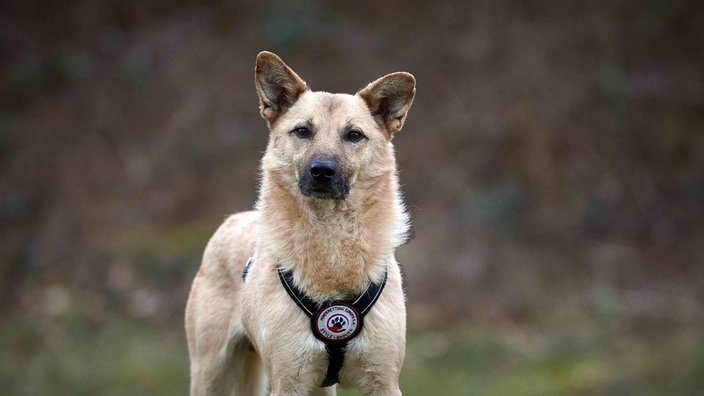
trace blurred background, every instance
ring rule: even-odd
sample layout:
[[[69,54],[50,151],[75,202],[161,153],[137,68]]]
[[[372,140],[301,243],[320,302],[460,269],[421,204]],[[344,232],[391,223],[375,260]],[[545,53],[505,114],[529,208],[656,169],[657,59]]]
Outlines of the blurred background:
[[[259,50],[275,51],[316,90],[353,92],[381,75],[403,69],[418,79],[417,96],[405,127],[394,139],[403,187],[417,236],[397,253],[406,270],[409,318],[408,352],[401,383],[406,395],[687,395],[704,393],[704,7],[697,0],[550,1],[546,0],[388,1],[369,3],[330,1],[255,2],[144,0],[139,2],[75,0],[52,2],[31,0],[0,2],[0,388],[8,395],[186,395],[189,369],[182,317],[188,291],[208,238],[228,214],[251,208],[256,198],[258,164],[268,138],[253,84],[254,59]]]

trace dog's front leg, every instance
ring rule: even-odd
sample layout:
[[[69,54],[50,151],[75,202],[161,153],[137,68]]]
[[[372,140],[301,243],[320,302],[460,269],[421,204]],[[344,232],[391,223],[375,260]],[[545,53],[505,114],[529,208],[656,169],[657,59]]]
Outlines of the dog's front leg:
[[[290,396],[294,395],[299,396],[336,396],[336,386],[332,386],[324,388],[315,387],[311,390],[307,389],[298,391],[294,391],[289,388],[284,389],[275,387],[272,388],[271,396]]]
[[[335,386],[320,388],[327,365],[327,356],[323,346],[319,345],[320,341],[313,341],[311,337],[294,337],[298,342],[283,338],[271,340],[267,347],[274,347],[263,352],[269,358],[264,360],[270,372],[271,396],[291,396],[295,395],[306,396],[310,395],[331,396],[337,395]]]
[[[318,379],[319,375],[308,367],[300,367],[301,371],[291,375],[282,375],[275,370],[272,374],[271,389],[271,396],[306,396],[310,395],[319,396],[336,396],[336,386],[321,388],[319,385],[322,379]]]
[[[362,395],[369,396],[401,396],[402,394],[398,384],[398,372],[394,372],[393,367],[387,367],[382,371],[378,371],[379,374],[370,373],[367,377],[359,380],[358,385]]]
[[[362,392],[366,396],[402,396],[400,389],[397,384],[382,388],[377,388],[373,390]]]
[[[336,394],[336,385],[324,388],[320,388],[320,387],[316,388],[311,392],[311,396],[335,396]]]

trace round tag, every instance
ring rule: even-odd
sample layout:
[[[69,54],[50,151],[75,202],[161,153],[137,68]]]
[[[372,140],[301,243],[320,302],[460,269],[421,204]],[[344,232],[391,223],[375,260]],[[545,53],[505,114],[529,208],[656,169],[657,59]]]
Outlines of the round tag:
[[[352,306],[344,304],[335,304],[319,310],[313,321],[313,326],[316,336],[320,339],[327,342],[339,342],[346,341],[356,336],[361,329],[361,322],[359,314]]]

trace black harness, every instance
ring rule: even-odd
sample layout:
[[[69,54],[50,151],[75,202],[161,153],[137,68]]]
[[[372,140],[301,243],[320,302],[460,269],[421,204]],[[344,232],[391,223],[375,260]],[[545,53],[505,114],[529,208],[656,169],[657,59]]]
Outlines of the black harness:
[[[378,299],[386,283],[387,277],[386,271],[380,283],[370,283],[369,287],[362,293],[349,300],[334,300],[318,304],[305,295],[294,285],[292,273],[279,268],[278,273],[282,284],[289,295],[296,303],[311,319],[311,329],[316,338],[324,342],[328,356],[328,369],[321,387],[331,386],[339,382],[339,372],[343,363],[347,343],[358,335],[363,327],[363,319]]]
[[[304,294],[294,285],[292,271],[286,271],[279,267],[278,274],[284,288],[292,299],[311,320],[311,330],[316,338],[324,342],[328,358],[328,367],[325,378],[320,387],[327,387],[339,383],[339,372],[343,364],[347,343],[358,335],[362,329],[364,318],[378,299],[386,283],[388,274],[385,270],[382,280],[378,283],[371,283],[367,289],[359,295],[347,300],[336,300],[317,303]],[[245,280],[252,262],[252,257],[247,262],[243,276]]]

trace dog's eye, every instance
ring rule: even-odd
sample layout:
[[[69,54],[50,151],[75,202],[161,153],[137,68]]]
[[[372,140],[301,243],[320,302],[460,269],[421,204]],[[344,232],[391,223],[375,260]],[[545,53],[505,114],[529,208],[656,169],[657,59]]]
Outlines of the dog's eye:
[[[344,138],[346,141],[353,142],[358,142],[367,137],[360,131],[356,130],[352,130],[348,132],[347,133]]]
[[[291,133],[295,135],[297,137],[302,139],[306,139],[312,137],[312,133],[308,128],[304,127],[296,127]]]

